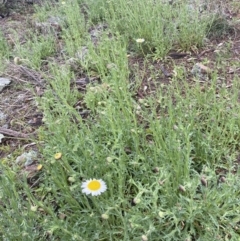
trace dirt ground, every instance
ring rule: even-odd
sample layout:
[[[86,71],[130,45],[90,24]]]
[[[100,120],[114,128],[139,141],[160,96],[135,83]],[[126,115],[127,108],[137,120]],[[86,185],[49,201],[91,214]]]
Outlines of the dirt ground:
[[[0,120],[0,133],[4,134],[5,137],[0,145],[0,158],[3,158],[12,153],[17,152],[16,155],[25,149],[31,148],[35,145],[34,140],[36,137],[36,130],[41,123],[41,119],[36,106],[35,96],[40,95],[39,83],[36,83],[37,78],[39,78],[38,73],[28,69],[23,66],[14,63],[14,56],[10,56],[10,59],[4,72],[0,71],[0,77],[11,79],[11,84],[5,88],[0,94],[0,112],[4,113],[5,117],[4,119]],[[7,16],[2,16],[0,19],[0,29],[3,33],[10,47],[14,49],[15,42],[14,37],[16,33],[20,37],[20,41],[24,43],[28,20],[33,16],[34,9],[32,4],[25,3],[19,7],[19,5],[15,4]]]

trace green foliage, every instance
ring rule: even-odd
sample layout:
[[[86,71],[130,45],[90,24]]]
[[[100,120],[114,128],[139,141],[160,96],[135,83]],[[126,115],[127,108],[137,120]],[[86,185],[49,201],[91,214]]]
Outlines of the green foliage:
[[[151,1],[147,0],[141,1],[136,0],[132,1],[111,1],[100,0],[98,1],[88,1],[89,15],[93,22],[100,21],[98,20],[105,21],[109,24],[110,28],[123,34],[129,41],[130,47],[136,50],[136,45],[135,40],[139,38],[146,39],[143,45],[145,54],[154,52],[158,58],[166,55],[168,51],[179,44],[182,49],[187,50],[192,46],[201,46],[207,30],[207,23],[211,22],[211,17],[202,17],[198,9],[191,8],[189,3],[185,3],[187,2],[172,4],[161,1]]]
[[[65,17],[65,24],[68,26],[65,28],[63,28],[63,32],[62,34],[63,38],[65,41],[66,47],[68,54],[72,55],[76,54],[76,53],[84,43],[84,38],[86,34],[86,25],[85,21],[84,16],[85,15],[81,14],[81,10],[79,6],[76,1],[74,1],[70,4],[62,5],[61,8]]]
[[[0,57],[1,55],[0,62],[0,71],[2,71],[4,69],[5,65],[4,60],[8,59],[10,54],[10,50],[6,40],[4,37],[2,32],[0,30]]]
[[[224,89],[217,97],[214,93],[216,86],[215,81],[204,94],[199,87],[188,88],[185,81],[180,83],[176,81],[165,94],[160,90],[155,98],[151,97],[138,103],[143,122],[139,123],[136,113],[136,104],[127,88],[119,88],[121,82],[127,81],[122,77],[111,77],[110,90],[105,89],[101,92],[100,104],[95,105],[93,114],[84,121],[79,118],[80,125],[74,123],[71,117],[78,114],[71,107],[56,102],[56,97],[49,92],[43,102],[48,129],[44,140],[49,144],[44,148],[44,153],[48,160],[45,164],[48,170],[48,184],[50,189],[54,190],[60,210],[68,213],[67,223],[75,224],[67,226],[70,234],[60,230],[55,230],[54,237],[60,235],[69,240],[75,233],[85,240],[138,240],[144,233],[152,240],[184,240],[189,237],[199,240],[213,240],[219,237],[238,237],[238,232],[235,228],[239,220],[239,203],[237,198],[239,186],[236,175],[228,173],[225,178],[226,182],[220,182],[216,172],[220,168],[230,169],[238,149],[240,125],[238,118],[239,108],[236,102],[236,96]],[[97,198],[86,198],[80,191],[80,181],[92,177],[101,178],[107,182],[108,191]],[[60,162],[51,160],[54,153],[59,151],[63,152],[63,157]],[[102,221],[101,214],[107,214],[110,218]],[[183,100],[182,96],[182,84],[187,94]],[[69,184],[69,177],[73,177],[74,182]],[[79,228],[85,232],[78,232]],[[49,136],[49,132],[55,133]]]
[[[201,44],[207,30],[207,21],[200,18],[197,11],[191,11],[185,3],[172,5],[157,1],[111,1],[99,0],[86,2],[81,1],[61,2],[45,7],[39,16],[43,20],[45,10],[48,15],[51,11],[55,14],[59,13],[62,20],[61,42],[62,46],[61,61],[48,61],[47,72],[42,72],[48,84],[42,97],[37,100],[39,107],[44,112],[44,125],[39,132],[41,159],[43,169],[39,172],[37,185],[28,185],[28,180],[13,162],[10,166],[1,161],[0,198],[0,235],[3,240],[79,240],[134,241],[147,239],[152,241],[219,240],[238,240],[240,235],[239,192],[239,172],[236,168],[235,161],[238,155],[240,139],[240,119],[238,97],[239,77],[235,80],[233,88],[219,87],[218,74],[212,73],[211,81],[201,85],[197,83],[190,85],[183,66],[175,66],[171,85],[157,85],[157,75],[152,75],[151,81],[155,86],[154,92],[142,98],[137,98],[137,88],[133,85],[141,86],[145,78],[134,71],[136,83],[130,82],[129,52],[144,55],[151,53],[154,58],[162,57],[175,46],[185,49]],[[16,43],[15,54],[29,67],[41,71],[42,64],[55,54],[57,49],[53,35],[32,36],[24,44]],[[82,193],[81,183],[91,178],[98,178],[106,181],[107,189],[101,196],[88,196]],[[80,94],[75,85],[79,72],[87,76],[96,75],[98,80],[88,84],[85,90]],[[94,42],[88,27],[99,21],[106,23],[108,29],[102,29]],[[88,50],[84,58],[78,58],[74,55],[85,46]],[[72,69],[69,63],[65,59],[72,57],[78,71]],[[62,157],[56,161],[53,154],[62,152]],[[86,110],[88,114],[82,118],[80,109]],[[87,11],[86,16],[81,11],[83,4]],[[143,43],[136,43],[137,38],[144,38]]]
[[[1,31],[0,32],[0,57],[1,55],[0,62],[0,69],[1,71],[4,67],[4,60],[8,58],[9,56],[9,47]]]
[[[208,23],[208,30],[207,37],[212,38],[222,38],[230,34],[235,32],[236,30],[234,27],[234,25],[231,25],[231,24],[227,19],[220,15],[216,15],[213,20],[212,22]]]
[[[19,42],[16,43],[14,54],[19,57],[24,64],[34,69],[39,69],[43,65],[46,60],[47,62],[47,57],[51,56],[55,51],[56,46],[55,45],[55,41],[53,37],[54,36],[48,35],[50,36],[37,36],[34,32],[28,41],[23,45]]]
[[[1,31],[0,34],[0,53],[2,57],[7,57],[9,54],[9,48],[5,39]]]

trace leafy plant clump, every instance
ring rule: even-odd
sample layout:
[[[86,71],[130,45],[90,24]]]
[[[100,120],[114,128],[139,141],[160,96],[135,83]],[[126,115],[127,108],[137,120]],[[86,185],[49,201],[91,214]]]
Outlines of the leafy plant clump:
[[[138,70],[131,65],[131,61],[140,59],[143,63],[164,57],[174,47],[186,50],[201,45],[206,34],[211,18],[203,20],[197,10],[191,10],[185,1],[174,5],[160,1],[82,1],[72,0],[46,4],[37,8],[35,17],[45,21],[41,26],[47,26],[49,16],[54,16],[60,30],[41,34],[34,29],[34,34],[29,34],[24,44],[17,39],[13,53],[21,59],[23,65],[40,73],[46,82],[43,93],[35,99],[40,111],[44,114],[43,125],[38,131],[37,136],[40,167],[36,175],[30,177],[24,173],[11,155],[1,162],[0,215],[0,237],[4,240],[86,240],[125,240],[180,241],[191,240],[238,240],[240,233],[239,170],[236,162],[239,152],[240,130],[238,94],[239,76],[232,83],[232,88],[219,84],[219,74],[214,71],[206,82],[196,78],[193,83],[180,65],[173,65],[173,74],[168,84],[159,83],[159,73],[152,74],[151,65]],[[4,51],[4,39],[0,37],[0,48]]]

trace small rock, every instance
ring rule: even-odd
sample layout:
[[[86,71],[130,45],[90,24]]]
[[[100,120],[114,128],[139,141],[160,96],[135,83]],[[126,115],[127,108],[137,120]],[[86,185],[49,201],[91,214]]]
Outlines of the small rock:
[[[191,72],[193,73],[191,74],[198,73],[199,73],[199,72],[203,74],[210,74],[212,72],[211,69],[201,63],[196,63],[193,67]]]
[[[201,70],[201,71],[203,74],[207,74],[211,73],[211,69],[204,65],[200,63],[196,63],[196,67]]]
[[[0,122],[5,120],[7,116],[1,111],[0,112]]]
[[[191,71],[192,74],[196,77],[206,80],[206,77],[212,72],[211,69],[201,63],[196,63],[193,67]]]
[[[0,143],[2,143],[2,140],[5,136],[4,135],[0,133]]]
[[[7,78],[0,78],[0,91],[1,93],[3,89],[11,83],[11,80]]]
[[[27,152],[22,153],[21,155],[17,157],[16,162],[16,164],[20,164],[24,163],[25,168],[26,167],[32,164],[37,157],[37,153],[35,151],[31,151],[27,153]]]

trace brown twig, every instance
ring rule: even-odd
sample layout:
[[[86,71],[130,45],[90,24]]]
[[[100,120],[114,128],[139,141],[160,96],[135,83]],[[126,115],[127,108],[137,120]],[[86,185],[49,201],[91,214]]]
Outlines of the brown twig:
[[[95,76],[97,77],[89,77],[81,78],[76,80],[75,83],[79,85],[86,85],[93,82],[100,79],[98,78],[100,77]]]
[[[25,138],[29,139],[29,135],[15,131],[11,130],[6,128],[0,127],[0,133],[10,136],[16,137]]]
[[[20,66],[20,70],[33,79],[40,85],[43,87],[45,87],[41,82],[41,80],[33,75],[26,67]]]
[[[199,58],[203,56],[204,54],[209,53],[214,51],[216,49],[210,48],[212,49],[208,49],[203,51],[198,55],[196,56]]]
[[[0,70],[0,74],[3,75],[10,77],[13,79],[15,79],[19,81],[25,83],[29,83],[27,81],[23,80],[20,78],[14,76],[7,73],[5,73],[1,71]]]
[[[174,59],[178,59],[186,57],[186,56],[190,54],[186,53],[180,53],[176,52],[172,52],[167,55]]]

